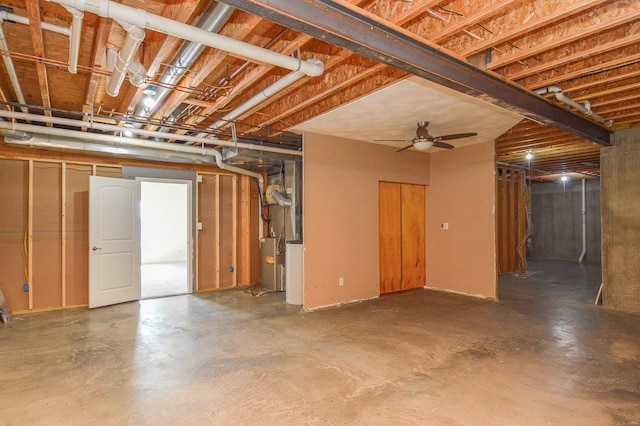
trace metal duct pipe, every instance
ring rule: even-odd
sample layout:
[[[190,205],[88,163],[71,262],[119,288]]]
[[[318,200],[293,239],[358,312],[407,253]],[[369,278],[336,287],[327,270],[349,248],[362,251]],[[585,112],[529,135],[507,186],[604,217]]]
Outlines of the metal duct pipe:
[[[118,95],[119,91],[129,67],[132,62],[137,51],[145,36],[145,31],[141,28],[126,21],[122,20],[116,20],[127,32],[127,36],[123,45],[117,56],[112,75],[108,80],[106,91],[109,95],[114,97]]]
[[[167,133],[147,130],[140,128],[127,128],[126,130],[138,135],[161,138],[162,139],[176,139],[203,144],[208,144],[223,145],[242,148],[286,154],[291,155],[302,156],[302,152],[279,148],[260,146],[247,143],[216,140],[196,136],[178,135],[171,133]],[[12,111],[0,110],[0,117],[14,119],[36,122],[48,123],[81,128],[89,128],[114,132],[124,132],[124,128],[116,125],[79,120],[16,112]],[[90,138],[94,133],[71,131],[81,134],[75,138]],[[185,146],[181,144],[162,142],[156,142],[162,145]],[[41,129],[40,133],[54,129],[50,128],[44,130],[39,126],[35,126]],[[203,149],[196,147],[190,146],[189,149]]]
[[[12,59],[9,55],[2,55],[3,60],[13,88],[15,94],[17,99],[20,104],[26,104],[26,101],[24,97]],[[0,20],[0,50],[9,51],[8,47],[2,26],[3,20]],[[23,112],[28,112],[28,108],[22,107],[21,108]]]
[[[206,47],[202,44],[191,41],[186,41],[181,47],[173,61],[166,67],[166,71],[159,79],[160,85],[156,87],[155,98],[155,106],[159,105],[166,98],[170,92],[169,87],[175,85],[198,58]],[[235,9],[233,7],[220,3],[210,2],[207,8],[202,14],[200,19],[196,24],[197,27],[209,32],[219,32],[231,15]],[[135,115],[139,117],[146,117],[150,116],[155,108],[146,109],[142,102],[141,102],[135,111]]]
[[[84,14],[83,12],[71,7],[64,7],[72,14],[72,18],[69,53],[69,62],[68,69],[70,73],[75,74],[77,73],[77,69],[81,36],[82,25]]]
[[[272,197],[281,207],[285,207],[289,208],[293,205],[293,201],[285,196],[280,191],[276,190],[271,190],[268,195]]]
[[[579,262],[583,262],[584,259],[587,252],[587,224],[586,220],[587,216],[586,205],[586,179],[582,179],[582,251],[579,258]]]
[[[29,18],[4,11],[5,10],[0,10],[0,22],[9,21],[29,26],[30,24]],[[45,30],[57,33],[68,36],[71,36],[71,29],[67,27],[63,27],[51,24],[45,22],[41,22],[41,28]]]
[[[266,88],[226,115],[221,119],[212,124],[209,128],[213,130],[228,125],[232,121],[260,103],[288,87],[305,76],[304,72],[298,71],[293,71]],[[305,62],[316,64],[322,67],[323,65],[321,61],[312,58]],[[302,62],[299,58],[300,64],[302,64]]]
[[[299,70],[309,76],[318,76],[323,73],[324,67],[314,63],[306,62],[301,62],[296,58],[285,55],[211,32],[138,9],[127,6],[108,0],[46,0],[96,14],[103,17],[126,21],[140,28],[144,28],[183,39],[193,41],[217,49],[260,63],[264,63],[295,71]]]
[[[583,105],[565,96],[560,87],[556,86],[551,86],[535,90],[535,94],[541,95],[551,93],[553,93],[556,99],[576,109],[585,115],[590,117],[607,127],[611,127],[613,123],[613,120],[606,120],[602,117],[592,111],[590,107],[590,104],[587,100]]]

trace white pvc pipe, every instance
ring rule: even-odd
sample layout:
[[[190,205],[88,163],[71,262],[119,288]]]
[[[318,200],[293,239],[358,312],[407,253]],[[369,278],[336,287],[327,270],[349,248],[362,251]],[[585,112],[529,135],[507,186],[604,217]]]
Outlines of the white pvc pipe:
[[[590,104],[587,100],[583,105],[567,97],[564,94],[559,86],[550,86],[548,87],[535,90],[535,93],[540,95],[549,93],[553,93],[556,99],[576,109],[585,115],[590,117],[594,119],[600,123],[608,127],[611,127],[613,120],[606,120],[602,117],[592,111],[590,107]]]
[[[138,87],[142,86],[146,81],[147,76],[145,67],[138,61],[133,61],[127,68],[127,73],[129,77],[129,81],[133,86]]]
[[[109,95],[114,97],[118,95],[119,91],[129,67],[132,62],[137,51],[145,36],[145,31],[141,28],[123,20],[116,21],[127,31],[127,36],[124,43],[117,56],[112,75],[108,80],[106,91]]]
[[[296,58],[285,55],[244,42],[230,38],[195,27],[138,9],[107,0],[48,0],[107,18],[111,18],[117,21],[128,22],[140,28],[145,28],[168,35],[202,44],[255,62],[268,64],[295,71],[299,70],[309,76],[320,76],[324,70],[323,66],[305,61],[301,62]]]
[[[8,55],[1,55],[15,94],[17,99],[20,104],[27,104],[23,94],[13,62],[10,56]],[[8,47],[2,26],[2,20],[0,20],[0,50],[9,51]],[[25,107],[21,107],[22,112],[28,112],[28,109]]]
[[[9,21],[29,26],[30,24],[29,18],[0,10],[0,21]],[[72,35],[71,34],[71,29],[67,27],[63,27],[51,24],[45,22],[41,22],[41,28],[45,30],[57,33],[68,36]]]
[[[248,143],[225,141],[195,136],[181,135],[148,130],[133,127],[125,130],[133,134],[151,137],[155,137],[168,140],[173,139],[178,139],[201,144],[235,146],[242,148],[292,155],[297,156],[302,156],[302,152],[272,147],[258,146]],[[81,128],[90,128],[107,131],[118,132],[123,132],[125,129],[120,126],[110,124],[71,119],[24,113],[12,111],[0,110],[0,117],[14,119],[36,122],[48,123]],[[74,131],[77,135],[69,137],[82,138],[90,138],[93,133]],[[53,128],[38,126],[39,131],[34,131],[34,133],[45,133]],[[172,143],[164,142],[157,142],[163,145],[186,146],[183,144]],[[195,149],[203,149],[196,147],[189,147]]]
[[[69,64],[68,69],[70,73],[75,74],[77,73],[77,69],[79,53],[79,49],[81,37],[82,25],[84,13],[76,9],[69,7],[65,8],[72,14],[72,18],[69,53]]]
[[[305,74],[300,71],[293,71],[280,79],[257,94],[210,126],[209,129],[217,129],[227,125],[240,116],[265,100],[283,90],[305,76]],[[322,64],[322,62],[316,59],[311,59],[307,62]]]
[[[582,179],[582,251],[579,258],[579,262],[583,262],[584,259],[587,252],[587,224],[586,220],[587,216],[586,203],[586,179]]]

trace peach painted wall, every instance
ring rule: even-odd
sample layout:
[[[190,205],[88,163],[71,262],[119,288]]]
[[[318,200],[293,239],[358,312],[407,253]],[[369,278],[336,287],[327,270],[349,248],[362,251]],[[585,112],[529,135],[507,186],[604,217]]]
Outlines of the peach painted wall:
[[[443,151],[431,154],[430,162],[431,166],[430,185],[427,190],[426,233],[427,287],[464,293],[490,298],[496,298],[497,278],[495,263],[496,244],[495,231],[495,163],[493,142],[487,142],[449,151]],[[442,223],[448,223],[449,230],[442,229]]]
[[[379,292],[378,182],[385,181],[421,184],[429,184],[429,155],[411,151],[396,154],[394,149],[390,147],[311,133],[304,133],[304,143],[303,223],[304,229],[304,307],[308,309],[377,297]],[[340,276],[344,278],[344,286],[338,286]]]

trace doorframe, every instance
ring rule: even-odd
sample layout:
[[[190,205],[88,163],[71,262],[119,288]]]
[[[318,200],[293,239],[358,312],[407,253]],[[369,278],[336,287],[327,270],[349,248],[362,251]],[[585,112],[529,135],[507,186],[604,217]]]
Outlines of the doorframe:
[[[187,233],[188,237],[187,252],[187,293],[191,295],[194,291],[194,270],[195,244],[193,236],[194,207],[192,197],[193,185],[193,181],[189,180],[146,177],[136,177],[135,180],[141,182],[163,183],[172,184],[187,184],[187,206],[188,210],[187,219]],[[142,201],[142,188],[141,190],[141,203]],[[141,230],[143,225],[141,217]]]

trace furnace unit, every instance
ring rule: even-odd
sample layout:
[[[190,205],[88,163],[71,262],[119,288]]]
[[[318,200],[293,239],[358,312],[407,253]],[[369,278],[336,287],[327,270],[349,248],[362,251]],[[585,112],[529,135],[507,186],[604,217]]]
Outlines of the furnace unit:
[[[279,250],[279,239],[274,237],[268,237],[260,240],[261,246],[261,286],[265,289],[275,291],[284,291],[284,262],[285,258],[284,253]]]

